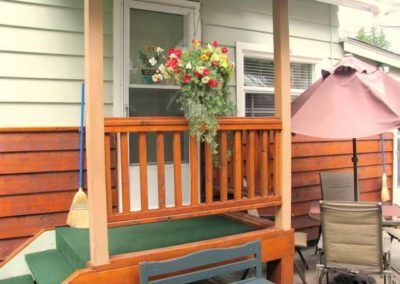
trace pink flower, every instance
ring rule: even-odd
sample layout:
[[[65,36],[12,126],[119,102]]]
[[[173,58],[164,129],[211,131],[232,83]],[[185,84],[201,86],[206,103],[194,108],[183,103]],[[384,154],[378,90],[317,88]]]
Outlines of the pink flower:
[[[219,84],[217,80],[215,79],[211,79],[208,81],[208,85],[213,88],[219,87],[218,86]]]
[[[186,84],[189,83],[191,80],[191,76],[190,75],[186,75],[184,76],[182,81],[184,81],[182,82]]]
[[[221,52],[225,54],[228,53],[228,49],[226,47],[222,47],[221,51],[223,51]]]
[[[209,69],[205,68],[204,67],[203,74],[204,76],[208,76],[210,73]]]
[[[212,66],[216,67],[217,65],[218,67],[219,63],[217,60],[213,60],[215,61],[212,61]]]
[[[215,39],[213,42],[213,45],[215,48],[218,47],[219,44],[218,43]]]

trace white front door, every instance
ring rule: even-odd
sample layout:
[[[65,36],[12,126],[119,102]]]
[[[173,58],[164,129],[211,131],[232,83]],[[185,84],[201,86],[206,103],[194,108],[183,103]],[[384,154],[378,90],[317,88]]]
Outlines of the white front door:
[[[124,101],[125,115],[130,117],[139,116],[181,116],[182,112],[177,104],[176,100],[180,92],[180,87],[171,82],[164,81],[160,84],[154,84],[151,77],[154,73],[156,67],[149,64],[149,59],[157,55],[156,47],[161,47],[166,51],[170,48],[182,48],[189,47],[192,41],[194,33],[194,10],[190,8],[174,7],[167,5],[132,0],[124,2]],[[156,152],[156,133],[147,134],[148,189],[149,209],[158,208],[158,194]],[[132,133],[129,138],[131,207],[132,211],[140,210],[140,191],[138,159],[138,136]],[[172,133],[166,133],[165,138],[165,171],[166,205],[174,206],[174,181],[172,147]],[[188,136],[182,136],[182,178],[183,204],[190,204],[188,150]]]

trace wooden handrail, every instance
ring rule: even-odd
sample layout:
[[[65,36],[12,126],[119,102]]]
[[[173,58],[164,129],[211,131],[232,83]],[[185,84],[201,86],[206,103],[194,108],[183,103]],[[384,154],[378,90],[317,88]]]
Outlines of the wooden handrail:
[[[131,132],[138,132],[177,131],[189,131],[188,120],[182,117],[131,117],[129,118],[105,118],[105,133],[112,133],[128,131]],[[282,129],[281,121],[277,118],[271,117],[256,118],[244,117],[226,117],[226,118],[218,118],[219,130],[269,130],[273,129],[278,130]]]
[[[279,178],[280,173],[279,168],[280,162],[277,158],[280,150],[280,135],[282,127],[279,119],[266,117],[258,118],[231,117],[218,119],[219,127],[219,166],[215,166],[210,145],[206,143],[200,147],[195,137],[189,137],[189,166],[187,170],[190,177],[187,187],[183,182],[182,140],[189,129],[187,119],[180,117],[132,117],[130,118],[106,118],[105,123],[106,147],[109,147],[110,135],[119,143],[119,157],[118,162],[121,181],[121,202],[119,212],[110,212],[112,206],[108,204],[109,222],[119,224],[132,222],[139,223],[223,213],[272,206],[279,206],[281,202]],[[133,153],[138,159],[138,178],[130,181],[129,166],[129,152],[133,150],[129,145],[130,133],[136,133],[137,153]],[[156,154],[156,173],[154,177],[149,175],[155,171],[148,170],[148,150]],[[173,174],[169,173],[167,177],[165,155],[166,151],[172,152]],[[148,178],[157,181],[156,192],[149,193]],[[149,146],[147,137],[149,133],[154,133],[155,143],[154,150]],[[158,196],[158,207],[150,206],[149,196]],[[138,184],[136,195],[132,196],[130,186],[134,182]],[[140,205],[140,209],[131,210],[131,200]],[[166,133],[172,133],[171,143],[165,143]],[[171,199],[171,193],[173,198],[173,204],[167,204],[167,194]],[[110,177],[110,167],[106,163],[106,176]],[[166,182],[166,178],[173,179],[173,184]],[[111,190],[109,182],[107,184],[108,196]],[[111,155],[111,151],[106,149],[106,155]],[[111,157],[106,157],[106,162],[110,163]]]

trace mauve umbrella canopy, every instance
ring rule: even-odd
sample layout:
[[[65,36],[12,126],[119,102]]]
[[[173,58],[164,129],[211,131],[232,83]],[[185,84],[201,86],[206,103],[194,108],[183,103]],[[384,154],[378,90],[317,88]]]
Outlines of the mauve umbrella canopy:
[[[325,73],[323,77],[316,82],[295,100],[292,104],[292,132],[314,137],[343,139],[360,138],[383,133],[400,127],[400,82],[385,74],[381,69],[355,58],[348,54],[336,65],[330,73]]]

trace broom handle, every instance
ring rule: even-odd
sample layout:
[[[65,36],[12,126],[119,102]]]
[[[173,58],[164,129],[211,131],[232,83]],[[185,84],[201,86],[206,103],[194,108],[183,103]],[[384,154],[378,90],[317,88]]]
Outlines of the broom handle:
[[[380,134],[381,144],[381,152],[383,164],[382,163],[383,171],[383,175],[386,172],[385,167],[386,169],[385,156],[385,151],[384,138],[384,134]]]
[[[81,108],[80,127],[80,139],[79,166],[79,188],[83,188],[83,157],[84,137],[84,114],[85,94],[85,84],[83,81],[81,88]]]

